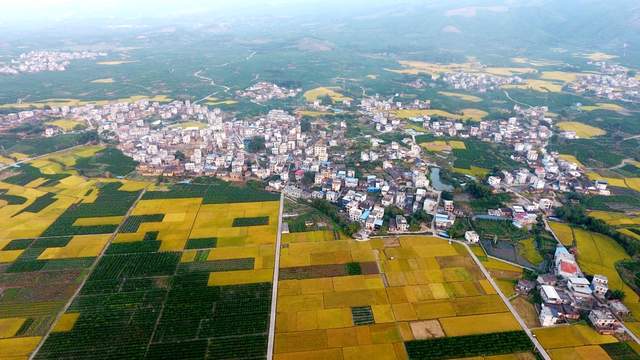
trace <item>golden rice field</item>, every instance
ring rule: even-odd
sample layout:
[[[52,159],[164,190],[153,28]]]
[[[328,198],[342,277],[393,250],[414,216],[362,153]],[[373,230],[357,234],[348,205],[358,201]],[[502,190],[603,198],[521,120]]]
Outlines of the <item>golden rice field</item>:
[[[609,357],[600,357],[602,353],[606,354],[602,348],[594,345],[600,345],[618,342],[618,339],[610,335],[601,335],[588,325],[576,324],[574,325],[563,325],[552,327],[532,330],[542,345],[549,353],[553,359],[581,359],[581,357],[575,357],[576,353],[584,352],[586,348],[591,350],[590,354],[597,357],[586,357],[589,359],[609,359]],[[574,357],[565,357],[572,353]]]
[[[416,61],[399,61],[399,63],[402,67],[402,69],[384,69],[387,71],[402,74],[414,75],[423,74],[427,74],[436,77],[444,73],[464,71],[465,72],[476,72],[508,77],[510,76],[526,74],[535,72],[535,69],[527,67],[481,67],[479,64],[471,62],[459,64],[441,64]]]
[[[593,274],[603,274],[609,278],[609,289],[619,289],[624,291],[626,295],[624,302],[627,307],[634,313],[640,311],[640,297],[628,286],[624,282],[616,270],[615,265],[618,261],[629,259],[629,257],[621,246],[610,237],[576,228],[573,228],[578,252],[577,257],[578,263],[584,273]]]
[[[442,117],[455,120],[461,120],[480,121],[485,118],[489,114],[487,112],[482,110],[476,109],[464,109],[459,112],[461,113],[452,113],[442,110],[432,109],[427,110],[397,110],[392,113],[396,116],[401,119],[409,119],[422,116],[435,116]]]
[[[29,356],[37,346],[41,339],[41,337],[37,336],[31,337],[20,337],[14,338],[0,339],[0,359],[14,360],[21,359],[28,359]]]
[[[9,338],[14,337],[26,320],[26,318],[0,318],[0,339]]]
[[[618,56],[609,54],[602,52],[594,52],[590,53],[580,54],[580,56],[593,61],[604,61],[611,60],[617,58],[618,58]]]
[[[112,78],[103,78],[99,79],[92,80],[91,83],[98,84],[110,84],[115,83],[115,80]]]
[[[626,110],[625,108],[617,104],[609,103],[597,103],[596,105],[582,106],[581,105],[580,110],[585,111],[606,110],[618,112],[625,112]]]
[[[321,98],[326,96],[330,97],[333,102],[341,102],[348,101],[352,100],[352,98],[345,96],[339,92],[340,88],[322,87],[317,87],[319,88],[312,89],[305,92],[304,95],[305,99],[309,102],[313,102]]]
[[[300,233],[283,235],[283,241],[288,245],[281,250],[276,326],[275,359],[357,359],[367,356],[378,359],[407,359],[403,342],[434,337],[481,334],[521,329],[489,283],[475,265],[464,247],[450,244],[437,238],[422,236],[376,239],[365,242],[349,240],[334,240],[327,235],[321,240],[317,231],[306,237]],[[372,324],[356,325],[351,312],[353,307],[370,307]],[[367,269],[376,271],[360,274],[334,275],[350,263],[368,264]],[[316,269],[315,276],[290,278],[285,275],[303,269]]]
[[[556,125],[562,130],[565,131],[571,131],[575,132],[578,137],[588,139],[599,136],[605,135],[607,131],[589,125],[578,122],[561,122]]]
[[[73,107],[91,104],[102,106],[112,103],[135,102],[141,100],[148,100],[154,102],[169,102],[172,100],[164,95],[149,96],[139,95],[130,96],[132,97],[110,100],[94,100],[64,99],[46,99],[32,102],[10,103],[0,105],[0,109],[29,109],[31,108],[42,109],[47,106],[56,107],[68,106]]]
[[[172,127],[176,127],[184,129],[194,128],[198,129],[202,129],[207,127],[207,124],[197,121],[188,121],[186,122],[181,122],[174,125],[172,125]]]
[[[551,228],[560,242],[566,246],[572,246],[574,243],[574,236],[573,229],[568,225],[564,223],[554,222],[548,222]]]
[[[296,114],[300,116],[317,117],[330,116],[334,114],[330,112],[318,111],[311,111],[303,110],[300,110],[296,111]]]
[[[52,329],[52,332],[56,333],[57,332],[67,332],[72,330],[74,326],[80,315],[80,313],[63,313]]]
[[[580,167],[584,167],[584,165],[573,155],[564,154],[560,154],[559,157],[561,159],[568,162],[573,163],[579,166]]]
[[[216,97],[208,97],[205,102],[205,104],[209,106],[228,105],[234,105],[238,103],[237,101],[228,99],[227,100],[215,98]]]
[[[590,171],[586,173],[586,174],[589,179],[593,181],[600,180],[604,180],[608,182],[609,186],[632,189],[640,192],[640,177],[630,178],[614,178],[601,175],[594,171]]]
[[[438,94],[449,97],[452,97],[460,99],[465,101],[477,103],[483,101],[483,99],[479,97],[467,94],[451,92],[443,91],[439,91]]]
[[[502,86],[503,89],[520,89],[531,90],[541,92],[550,92],[557,93],[562,92],[563,84],[555,81],[535,79],[526,79],[524,84],[511,84]]]
[[[95,257],[99,255],[106,246],[111,237],[111,234],[101,234],[97,235],[80,235],[74,236],[66,246],[46,249],[38,258],[38,260],[65,259],[74,258]]]
[[[456,141],[454,140],[450,141],[437,140],[425,143],[421,143],[420,146],[429,151],[436,152],[450,151],[456,149],[462,149],[462,150],[466,149],[465,143],[462,141]]]
[[[640,214],[629,214],[616,212],[598,211],[590,211],[589,215],[595,218],[600,219],[613,226],[619,226],[640,225]]]
[[[69,131],[73,130],[76,126],[85,124],[83,121],[71,119],[62,119],[58,120],[52,121],[45,123],[48,125],[59,127],[65,131]]]
[[[587,74],[571,72],[555,71],[543,71],[540,77],[542,80],[561,81],[565,83],[569,83],[574,82],[577,80],[579,76],[583,76]]]

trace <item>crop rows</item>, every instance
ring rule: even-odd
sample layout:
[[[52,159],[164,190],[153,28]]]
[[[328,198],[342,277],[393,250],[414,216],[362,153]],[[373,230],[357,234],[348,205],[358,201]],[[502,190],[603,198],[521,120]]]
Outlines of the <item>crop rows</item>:
[[[202,238],[200,239],[189,239],[185,247],[185,249],[204,249],[215,248],[217,245],[217,239],[215,238]]]
[[[56,201],[54,193],[48,193],[44,195],[37,198],[33,203],[26,207],[17,214],[16,215],[21,214],[19,213],[26,212],[37,213],[44,209]]]
[[[405,344],[409,359],[448,359],[509,354],[517,352],[521,352],[530,351],[533,347],[527,335],[522,331],[514,331],[509,332],[453,337],[449,337],[426,340],[421,340],[406,342]]]
[[[48,179],[54,181],[58,181],[65,178],[69,176],[69,174],[43,174],[39,169],[28,164],[21,164],[20,167],[20,173],[4,180],[3,181],[10,184],[23,186],[28,184],[33,181],[39,178],[43,178]]]
[[[164,214],[155,214],[151,215],[136,215],[128,217],[122,227],[120,232],[125,233],[136,233],[142,223],[153,222],[161,222],[164,218]]]
[[[117,225],[102,225],[81,227],[73,225],[77,219],[91,217],[104,217],[125,215],[136,199],[139,194],[138,192],[127,192],[117,190],[123,185],[120,183],[107,183],[101,188],[99,194],[93,203],[85,203],[75,204],[68,208],[48,229],[44,231],[43,236],[81,235],[92,234],[101,234],[114,232],[117,228]]]
[[[617,342],[615,343],[605,344],[601,345],[601,346],[613,360],[632,360],[640,358],[640,354],[636,353],[634,349],[627,343],[623,342]]]
[[[244,227],[257,226],[268,225],[269,223],[269,218],[268,216],[264,216],[262,217],[240,218],[234,218],[232,226],[235,227]]]
[[[186,198],[203,197],[203,204],[240,203],[247,202],[278,201],[279,195],[267,192],[258,187],[250,186],[241,187],[218,180],[207,178],[200,178],[195,180],[195,184],[181,184],[173,185],[170,191],[154,191],[146,192],[143,199],[167,199]]]
[[[5,190],[0,189],[0,200],[2,200],[6,201],[7,205],[20,205],[24,204],[27,200],[27,199],[21,196],[7,194]]]

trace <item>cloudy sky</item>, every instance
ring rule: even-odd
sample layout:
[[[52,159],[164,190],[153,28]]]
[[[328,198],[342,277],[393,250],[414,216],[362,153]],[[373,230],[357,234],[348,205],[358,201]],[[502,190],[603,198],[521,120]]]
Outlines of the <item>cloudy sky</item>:
[[[53,21],[74,18],[104,18],[108,17],[127,18],[157,17],[183,15],[193,13],[201,13],[205,11],[236,11],[249,8],[285,8],[302,4],[309,5],[327,4],[333,1],[335,6],[335,0],[210,0],[15,0],[3,1],[0,22],[4,23],[20,21],[37,21],[48,20]]]

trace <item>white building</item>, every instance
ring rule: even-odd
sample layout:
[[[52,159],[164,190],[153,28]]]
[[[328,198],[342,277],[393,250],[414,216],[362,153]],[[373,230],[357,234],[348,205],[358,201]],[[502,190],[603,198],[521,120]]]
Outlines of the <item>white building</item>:
[[[480,238],[476,231],[467,231],[465,234],[465,238],[467,242],[474,244],[479,242]]]
[[[602,275],[594,275],[594,276],[591,283],[591,289],[595,297],[604,297],[608,290],[608,279],[606,276]]]
[[[562,300],[554,287],[549,285],[542,285],[540,288],[540,294],[544,302],[544,303],[555,304],[561,304]]]
[[[559,319],[550,308],[543,305],[542,304],[541,310],[539,315],[539,319],[541,326],[546,327],[552,326],[556,324],[558,324],[557,323]]]

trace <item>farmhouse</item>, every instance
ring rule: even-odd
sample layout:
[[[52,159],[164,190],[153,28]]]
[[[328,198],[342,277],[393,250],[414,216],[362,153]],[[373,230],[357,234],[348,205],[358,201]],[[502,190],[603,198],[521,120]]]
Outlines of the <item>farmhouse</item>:
[[[556,290],[553,286],[546,285],[542,285],[540,288],[540,294],[545,304],[561,304],[562,300],[560,296]]]
[[[566,279],[573,277],[577,277],[582,275],[582,274],[575,259],[575,256],[568,252],[564,246],[557,246],[555,253],[555,264],[556,274]]]
[[[619,322],[615,317],[609,310],[603,309],[595,309],[590,312],[588,316],[595,329],[601,334],[613,334],[618,331],[619,327]]]

